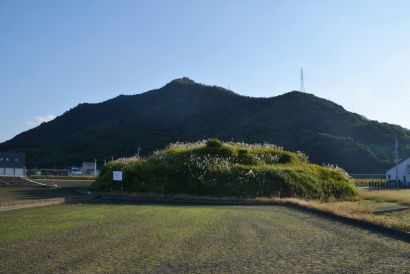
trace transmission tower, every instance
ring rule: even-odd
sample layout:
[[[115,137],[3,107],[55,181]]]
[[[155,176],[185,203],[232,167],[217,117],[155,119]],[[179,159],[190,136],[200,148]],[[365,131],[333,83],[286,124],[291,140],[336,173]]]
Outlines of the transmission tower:
[[[305,92],[304,80],[303,69],[304,68],[301,68],[300,79],[300,92]]]

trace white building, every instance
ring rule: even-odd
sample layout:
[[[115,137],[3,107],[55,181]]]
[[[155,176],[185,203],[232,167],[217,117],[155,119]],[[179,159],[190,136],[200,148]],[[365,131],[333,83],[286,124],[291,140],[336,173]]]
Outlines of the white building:
[[[96,162],[83,162],[82,167],[82,171],[83,175],[98,175],[98,170],[96,170]]]
[[[408,157],[398,162],[398,181],[403,182],[408,186],[410,186],[410,157]],[[396,165],[394,165],[394,166],[387,170],[386,173],[386,181],[396,181]]]

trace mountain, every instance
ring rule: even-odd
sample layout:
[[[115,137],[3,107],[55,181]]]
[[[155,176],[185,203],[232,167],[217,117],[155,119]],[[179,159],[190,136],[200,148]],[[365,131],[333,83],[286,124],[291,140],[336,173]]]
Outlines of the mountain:
[[[135,95],[122,95],[98,104],[80,104],[53,120],[18,135],[12,139],[0,144],[0,151],[17,151],[26,153],[26,162],[28,167],[59,168],[70,165],[78,165],[84,161],[101,160],[133,155],[137,152],[137,147],[141,146],[141,154],[147,155],[176,141],[195,141],[214,137],[226,141],[243,141],[249,143],[272,143],[283,147],[287,150],[306,152],[311,162],[321,164],[337,164],[351,173],[384,173],[394,162],[393,144],[394,138],[391,132],[395,130],[400,145],[399,150],[401,158],[410,155],[410,132],[399,126],[368,120],[357,114],[349,112],[333,102],[308,94],[295,91],[271,98],[255,98],[242,96],[220,87],[199,84],[187,78],[173,80],[162,88]]]

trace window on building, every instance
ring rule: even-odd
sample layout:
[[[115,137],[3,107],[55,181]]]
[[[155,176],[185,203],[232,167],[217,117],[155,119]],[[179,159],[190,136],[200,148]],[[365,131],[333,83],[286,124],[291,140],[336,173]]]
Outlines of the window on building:
[[[407,173],[410,174],[410,165],[407,165]]]
[[[3,162],[3,158],[0,158],[0,162]]]
[[[19,160],[17,157],[15,160],[16,163],[20,161]]]
[[[9,158],[6,158],[6,162],[9,162]]]

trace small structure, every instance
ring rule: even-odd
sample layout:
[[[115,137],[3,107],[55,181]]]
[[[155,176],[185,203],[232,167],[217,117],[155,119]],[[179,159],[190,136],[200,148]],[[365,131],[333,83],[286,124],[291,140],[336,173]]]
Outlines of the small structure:
[[[397,179],[402,186],[406,187],[410,187],[410,157],[408,157],[398,162],[397,167],[398,178]],[[396,182],[396,165],[394,165],[394,166],[387,170],[386,173],[386,181],[387,183],[391,183]]]
[[[58,176],[68,176],[69,174],[69,170],[67,169],[35,169],[31,171],[36,175],[41,175]]]
[[[25,157],[25,153],[5,152],[0,152],[0,176],[9,176],[22,177],[26,176]]]
[[[83,167],[74,166],[70,166],[68,167],[69,173],[70,176],[74,176],[83,175],[82,168]]]
[[[97,175],[96,167],[96,163],[94,162],[83,162],[82,167],[82,171],[83,175]]]

